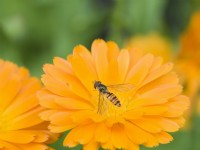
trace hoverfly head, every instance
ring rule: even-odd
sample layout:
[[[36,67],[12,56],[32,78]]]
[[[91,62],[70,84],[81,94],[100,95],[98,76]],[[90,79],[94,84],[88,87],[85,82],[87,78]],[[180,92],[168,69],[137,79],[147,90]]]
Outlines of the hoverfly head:
[[[101,85],[101,82],[99,81],[94,81],[94,87],[95,89],[100,86],[98,85]]]

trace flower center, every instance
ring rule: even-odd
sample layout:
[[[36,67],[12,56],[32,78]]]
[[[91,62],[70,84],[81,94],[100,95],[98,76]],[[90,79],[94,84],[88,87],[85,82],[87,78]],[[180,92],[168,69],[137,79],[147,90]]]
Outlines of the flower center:
[[[126,93],[124,93],[113,91],[108,91],[114,95],[105,94],[98,92],[97,91],[94,95],[94,99],[96,103],[96,107],[97,106],[95,111],[99,114],[105,116],[110,117],[114,116],[118,116],[125,112],[127,109],[127,107],[131,99],[130,94]],[[116,102],[119,101],[118,103]],[[120,102],[120,107],[119,105]]]

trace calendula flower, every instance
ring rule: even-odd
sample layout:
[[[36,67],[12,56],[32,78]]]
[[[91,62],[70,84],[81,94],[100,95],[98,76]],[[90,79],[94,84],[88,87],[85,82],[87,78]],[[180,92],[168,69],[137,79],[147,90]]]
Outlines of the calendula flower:
[[[199,66],[200,64],[200,58],[199,60],[200,52],[200,31],[199,27],[200,23],[200,12],[197,12],[192,15],[192,16],[189,24],[185,32],[181,35],[180,40],[181,48],[180,53],[180,57],[186,59],[188,59],[196,63],[198,63]]]
[[[41,87],[39,80],[36,78],[30,77],[28,71],[24,68],[20,68],[14,64],[6,61],[0,60],[0,149],[3,150],[44,150],[51,149],[44,143],[48,143],[55,140],[56,136],[51,133],[47,130],[47,123],[40,119],[39,114],[43,108],[39,105],[38,100],[36,97],[36,91],[40,89]]]
[[[191,109],[196,110],[197,103],[200,103],[199,98],[200,80],[199,75],[200,77],[200,32],[199,28],[200,24],[200,12],[195,12],[191,18],[189,25],[184,33],[181,35],[180,40],[180,52],[178,56],[177,57],[177,69],[180,74],[182,81],[186,86],[185,91],[185,93],[191,97],[192,101],[192,105]]]
[[[151,53],[157,56],[162,56],[162,58],[166,61],[172,60],[173,57],[172,52],[172,45],[169,40],[168,40],[157,33],[149,33],[151,34],[143,35],[137,35],[128,40],[125,45],[127,47],[134,47],[134,48],[142,50],[145,53]]]
[[[162,58],[153,56],[152,54],[143,55],[138,51],[134,49],[123,49],[120,51],[117,45],[113,42],[106,42],[102,40],[95,40],[92,45],[91,52],[81,45],[74,47],[73,54],[68,56],[67,60],[57,57],[54,60],[54,64],[46,64],[44,67],[45,74],[41,77],[45,87],[37,94],[40,100],[40,104],[47,108],[41,114],[42,119],[50,121],[49,127],[52,132],[59,133],[71,130],[63,142],[64,146],[73,147],[81,143],[84,150],[97,150],[100,146],[104,149],[121,149],[138,150],[140,145],[151,147],[161,144],[169,143],[173,139],[169,132],[174,132],[179,130],[184,124],[183,112],[188,108],[189,102],[188,97],[181,95],[182,87],[178,82],[178,79],[175,73],[171,71],[173,66],[172,63],[162,63]]]

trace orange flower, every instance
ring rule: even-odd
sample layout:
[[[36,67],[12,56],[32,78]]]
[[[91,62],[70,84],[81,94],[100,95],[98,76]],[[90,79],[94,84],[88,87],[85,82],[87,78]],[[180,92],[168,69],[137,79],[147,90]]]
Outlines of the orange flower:
[[[186,59],[193,61],[199,64],[200,66],[200,58],[199,60],[200,54],[200,28],[199,30],[200,22],[200,12],[196,12],[192,17],[188,27],[186,31],[181,37],[180,41],[181,45],[180,57]]]
[[[57,137],[55,136],[47,130],[47,123],[41,120],[38,115],[42,110],[41,105],[40,107],[38,101],[36,98],[35,92],[41,88],[40,83],[38,79],[29,77],[28,71],[24,68],[19,68],[13,63],[0,60],[0,149],[5,150],[42,150],[51,149],[44,144],[53,141]]]
[[[128,41],[125,45],[125,46],[130,47],[134,47],[134,48],[142,50],[145,53],[151,53],[157,56],[162,56],[166,62],[167,61],[172,60],[172,46],[170,42],[168,40],[161,36],[157,33],[150,33],[152,34],[144,35],[139,35],[135,36]]]
[[[40,100],[40,104],[47,109],[41,113],[41,117],[45,120],[50,121],[50,131],[58,133],[72,129],[64,140],[64,146],[73,147],[82,143],[84,150],[94,150],[100,147],[107,149],[123,149],[138,150],[140,145],[144,145],[148,147],[152,147],[161,144],[169,143],[174,138],[167,132],[174,132],[184,125],[183,112],[188,108],[189,102],[188,97],[181,95],[182,87],[178,84],[178,79],[175,73],[171,71],[173,65],[170,63],[162,64],[162,59],[151,54],[142,55],[139,51],[132,49],[124,49],[120,51],[117,45],[113,42],[105,42],[102,40],[95,40],[92,45],[91,53],[83,46],[78,46],[74,48],[73,54],[68,56],[67,60],[57,57],[54,60],[54,64],[48,64],[44,66],[45,74],[41,77],[45,87],[37,94]],[[93,83],[98,80],[107,86],[108,90],[102,86]],[[117,98],[120,102],[121,106],[117,105]]]
[[[185,90],[186,94],[190,96],[192,100],[192,106],[190,111],[195,110],[196,110],[196,106],[198,106],[200,102],[199,99],[199,94],[198,92],[200,88],[200,77],[199,79],[200,73],[200,28],[199,30],[200,22],[200,12],[195,12],[190,21],[189,25],[185,32],[180,38],[180,52],[177,58],[177,69],[181,76],[183,82],[186,86]],[[200,112],[200,108],[197,109],[199,109],[198,111]]]

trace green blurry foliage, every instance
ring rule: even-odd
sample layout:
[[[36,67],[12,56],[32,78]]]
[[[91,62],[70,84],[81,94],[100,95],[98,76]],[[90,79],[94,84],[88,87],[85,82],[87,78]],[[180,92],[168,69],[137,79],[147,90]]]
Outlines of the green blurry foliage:
[[[122,45],[122,44],[126,38],[139,33],[145,33],[153,31],[163,32],[167,28],[170,35],[170,28],[176,27],[176,24],[173,24],[173,15],[167,15],[170,17],[165,17],[165,14],[169,12],[173,14],[185,12],[186,16],[188,11],[187,5],[183,5],[178,9],[170,5],[172,0],[90,0],[13,0],[0,0],[0,57],[9,60],[13,61],[20,65],[24,65],[31,70],[32,75],[40,76],[42,72],[42,66],[44,63],[51,62],[53,57],[56,56],[66,57],[67,54],[71,53],[74,46],[78,44],[84,44],[89,48],[92,41],[96,38],[103,38],[107,40],[113,40]],[[178,14],[175,20],[179,17],[178,22],[184,22]],[[176,2],[176,6],[182,3],[177,0],[173,0]],[[176,31],[180,32],[179,28],[175,28]],[[193,0],[193,3],[197,3],[196,0]],[[187,16],[182,19],[187,20]]]
[[[81,44],[89,45],[93,39],[98,37],[101,33],[101,27],[104,21],[108,8],[101,5],[95,5],[95,2],[92,0],[56,0],[9,0],[0,0],[0,53],[1,57],[5,58],[26,66],[30,69],[33,75],[40,75],[42,71],[37,68],[42,68],[42,64],[52,61],[50,60],[55,56],[60,56],[64,57],[71,52],[74,46],[80,43]]]
[[[172,39],[176,39],[186,26],[190,15],[194,11],[200,8],[200,0],[117,0],[0,0],[0,58],[12,61],[19,65],[23,65],[30,69],[32,75],[40,77],[42,73],[42,66],[46,63],[52,63],[53,56],[59,56],[65,58],[68,54],[72,52],[74,46],[81,44],[86,45],[89,49],[93,40],[97,38],[103,38],[106,40],[113,40],[121,44],[129,37],[133,36],[135,34],[142,34],[155,31],[168,35]],[[174,135],[175,140],[169,144],[160,146],[152,149],[161,150],[200,150],[200,144],[198,141],[200,137],[200,120],[196,115],[192,121],[192,128],[187,131],[182,131],[175,134]],[[63,148],[62,143],[66,134],[64,134],[60,140],[53,144],[51,146],[58,150],[65,150],[69,148]],[[79,146],[73,149],[79,150],[83,148]],[[142,147],[141,150],[145,150],[147,149]]]

